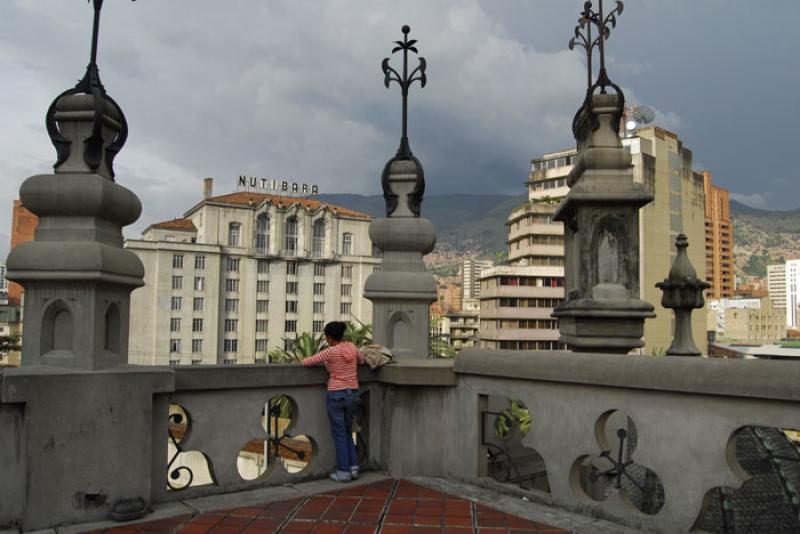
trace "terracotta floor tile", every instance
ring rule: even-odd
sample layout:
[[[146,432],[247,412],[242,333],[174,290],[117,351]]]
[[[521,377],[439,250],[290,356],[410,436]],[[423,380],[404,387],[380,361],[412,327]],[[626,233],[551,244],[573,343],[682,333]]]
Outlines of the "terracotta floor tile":
[[[345,531],[345,534],[375,534],[377,529],[373,527],[365,526],[348,526]]]
[[[467,526],[472,527],[472,518],[468,516],[466,517],[462,517],[446,516],[444,520],[445,526],[452,527],[463,526]]]
[[[248,528],[258,528],[271,529],[275,530],[281,523],[281,521],[275,519],[255,518],[248,526]]]
[[[381,529],[380,534],[411,534],[411,527],[405,526],[385,526]]]
[[[204,534],[214,526],[212,525],[200,523],[191,523],[181,527],[179,531],[180,534]]]
[[[312,532],[315,534],[341,534],[345,529],[346,525],[342,524],[334,523],[330,523],[326,524],[320,523],[315,526]]]
[[[210,534],[239,534],[244,528],[243,526],[231,525],[216,525],[207,532]]]

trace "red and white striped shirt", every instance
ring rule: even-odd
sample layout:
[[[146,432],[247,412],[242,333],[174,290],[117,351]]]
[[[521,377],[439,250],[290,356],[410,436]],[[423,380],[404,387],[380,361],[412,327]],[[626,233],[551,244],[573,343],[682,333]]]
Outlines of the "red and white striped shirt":
[[[358,389],[357,365],[366,363],[364,357],[351,342],[341,342],[336,345],[321,351],[315,355],[303,360],[303,365],[307,367],[319,365],[324,365],[330,376],[327,385],[328,391],[333,391],[347,389]]]

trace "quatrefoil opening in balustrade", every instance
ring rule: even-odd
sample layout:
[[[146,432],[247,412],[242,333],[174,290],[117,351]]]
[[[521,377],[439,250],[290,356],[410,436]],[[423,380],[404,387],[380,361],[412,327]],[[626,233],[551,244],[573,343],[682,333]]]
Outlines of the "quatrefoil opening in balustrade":
[[[188,412],[181,405],[171,404],[169,408],[167,457],[168,461],[167,468],[167,488],[171,491],[176,491],[191,487],[212,484],[216,483],[213,473],[212,464],[207,456],[199,451],[184,451],[181,444],[187,439],[191,430],[191,419]]]
[[[721,486],[713,488],[705,495],[702,509],[692,531],[696,532],[728,534],[751,533],[787,534],[800,532],[800,431],[761,426],[746,426],[737,430],[729,437],[727,458],[731,469],[743,482],[739,488]]]
[[[280,395],[270,399],[263,407],[261,413],[261,425],[265,435],[251,439],[241,448],[237,460],[237,468],[242,480],[253,480],[269,475],[278,464],[290,474],[300,473],[306,469],[316,455],[317,445],[311,437],[304,435],[295,435],[290,432],[294,427],[298,412],[297,405],[293,399],[285,395]]]
[[[531,431],[533,424],[532,415],[523,401],[500,396],[489,396],[486,400],[486,410],[481,413],[482,444],[486,452],[486,474],[500,483],[514,484],[524,489],[550,492],[549,482],[545,463],[541,455],[536,450],[523,445],[523,439]]]
[[[659,512],[664,504],[664,488],[657,474],[650,469],[635,462],[633,456],[638,443],[638,434],[633,420],[622,411],[612,410],[601,415],[595,426],[596,439],[600,449],[600,454],[587,454],[579,457],[573,464],[570,474],[570,480],[574,493],[585,500],[600,502],[606,501],[612,492],[616,492],[623,501],[644,514],[653,515]]]

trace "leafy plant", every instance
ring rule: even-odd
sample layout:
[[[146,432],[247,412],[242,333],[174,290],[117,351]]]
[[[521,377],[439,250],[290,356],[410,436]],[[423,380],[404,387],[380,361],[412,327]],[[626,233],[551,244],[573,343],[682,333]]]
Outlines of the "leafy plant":
[[[453,358],[456,356],[456,352],[455,348],[451,346],[447,337],[442,334],[432,334],[430,337],[429,351],[431,356],[442,358]]]
[[[271,361],[276,363],[301,362],[306,358],[312,356],[327,347],[324,336],[310,333],[304,332],[295,339],[289,350],[277,348],[273,349],[269,354]]]
[[[350,320],[346,324],[347,326],[344,335],[344,340],[350,342],[357,347],[361,347],[372,344],[372,339],[373,333],[371,325],[363,323],[357,319],[355,319],[356,324]]]
[[[529,411],[522,401],[515,399],[510,399],[510,407],[502,411],[495,421],[495,431],[498,438],[503,439],[508,436],[515,424],[519,426],[521,436],[527,435],[531,428],[532,424],[532,419]]]

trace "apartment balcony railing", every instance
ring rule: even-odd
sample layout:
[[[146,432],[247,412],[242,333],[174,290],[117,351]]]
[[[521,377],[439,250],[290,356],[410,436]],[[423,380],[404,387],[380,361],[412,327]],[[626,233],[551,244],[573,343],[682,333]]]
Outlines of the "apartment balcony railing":
[[[457,359],[389,365],[376,372],[360,371],[365,405],[358,442],[366,464],[400,476],[426,476],[452,478],[500,488],[510,484],[530,498],[576,512],[658,532],[687,532],[694,528],[714,531],[714,522],[745,517],[755,525],[798,525],[797,484],[800,453],[781,429],[798,428],[800,366],[790,362],[463,349]],[[18,368],[0,372],[0,526],[32,529],[99,519],[139,501],[145,505],[325,477],[335,458],[324,404],[325,370],[285,364],[265,366],[134,367],[115,371],[91,372]],[[518,413],[511,405],[527,409],[529,430]]]

